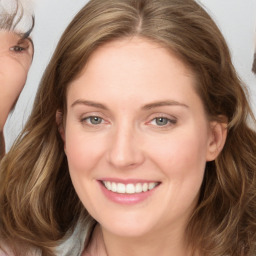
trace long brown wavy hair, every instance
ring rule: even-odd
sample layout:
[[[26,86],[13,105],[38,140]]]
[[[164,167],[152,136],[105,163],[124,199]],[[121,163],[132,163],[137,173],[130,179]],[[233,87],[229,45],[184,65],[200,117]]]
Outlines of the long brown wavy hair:
[[[197,91],[200,96],[209,119],[218,121],[220,116],[225,116],[228,121],[228,133],[226,143],[223,150],[215,161],[207,163],[199,200],[187,227],[187,239],[190,246],[201,255],[218,256],[222,255],[233,256],[253,256],[256,252],[256,146],[255,119],[249,105],[246,91],[233,66],[228,48],[222,35],[214,22],[202,7],[192,0],[91,0],[75,17],[63,34],[42,79],[29,120],[18,139],[1,163],[0,190],[0,210],[1,238],[6,242],[39,248],[43,255],[55,255],[54,249],[65,236],[71,232],[82,217],[85,225],[92,226],[95,222],[86,211],[78,198],[70,179],[67,162],[56,122],[56,111],[66,112],[66,94],[68,86],[79,74],[96,48],[109,41],[135,36],[154,41],[175,53],[193,71],[197,78]],[[26,255],[25,251],[20,255]]]

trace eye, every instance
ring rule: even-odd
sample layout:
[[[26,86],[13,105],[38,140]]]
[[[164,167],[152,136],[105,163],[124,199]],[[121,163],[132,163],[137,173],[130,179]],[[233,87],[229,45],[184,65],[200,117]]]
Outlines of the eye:
[[[164,117],[158,117],[154,118],[151,122],[151,124],[158,126],[167,126],[172,124],[176,124],[177,120],[175,119],[171,119]]]
[[[163,126],[168,124],[169,120],[167,118],[161,117],[157,117],[159,118],[155,118],[155,123],[159,126]]]
[[[25,51],[28,51],[30,48],[33,49],[33,44],[31,39],[29,38],[22,38],[16,42],[16,45],[15,45],[8,49],[11,49],[9,50],[14,52],[17,53],[21,53]]]
[[[21,46],[16,45],[16,46],[11,47],[10,50],[18,53],[22,52],[26,50],[27,49]]]
[[[96,116],[91,116],[84,118],[82,121],[92,125],[98,125],[102,123],[103,121],[104,120],[100,117]]]

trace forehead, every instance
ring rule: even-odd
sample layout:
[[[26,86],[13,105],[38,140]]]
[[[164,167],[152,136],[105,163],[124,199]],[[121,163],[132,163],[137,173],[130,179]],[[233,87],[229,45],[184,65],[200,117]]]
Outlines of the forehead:
[[[16,31],[10,31],[2,29],[0,29],[0,36],[1,38],[16,39],[20,39],[21,37],[21,35],[20,34],[15,32]]]
[[[0,48],[1,46],[0,52],[9,50],[10,47],[15,45],[19,43],[23,37],[22,37],[23,35],[17,33],[12,31],[0,30]],[[24,40],[26,40],[25,38]]]
[[[140,38],[134,38],[130,39],[125,39],[111,42],[104,45],[99,48],[92,54],[84,68],[80,74],[69,86],[67,93],[68,98],[78,97],[82,90],[91,97],[100,97],[104,98],[108,91],[116,92],[116,96],[123,94],[136,97],[143,94],[145,99],[146,95],[153,99],[156,93],[164,97],[166,92],[172,90],[176,87],[180,87],[179,93],[187,87],[180,86],[183,84],[194,87],[195,79],[192,72],[183,62],[167,49],[156,43]]]
[[[176,69],[177,66],[179,70],[185,76],[195,77],[193,71],[171,50],[159,43],[154,42],[148,39],[139,37],[133,37],[131,38],[127,38],[111,41],[106,43],[99,47],[92,53],[83,69],[82,70],[75,80],[76,80],[80,77],[86,72],[87,74],[93,70],[96,69],[104,71],[106,67],[110,64],[115,64],[119,63],[121,65],[110,67],[111,73],[112,74],[118,75],[118,71],[119,71],[123,68],[127,67],[129,72],[136,71],[140,73],[143,69],[148,69],[146,70],[154,69],[155,73],[158,70],[163,72],[167,71],[168,73],[170,67],[166,67],[163,65],[158,65],[165,62],[171,63],[175,58],[175,65],[171,68]],[[130,69],[130,65],[134,67],[133,69]]]
[[[17,43],[17,42],[20,38],[21,37],[17,34],[16,33],[4,30],[1,30],[0,28],[0,45],[1,47],[0,51],[4,51],[8,50],[12,43]],[[9,48],[6,48],[7,47]]]

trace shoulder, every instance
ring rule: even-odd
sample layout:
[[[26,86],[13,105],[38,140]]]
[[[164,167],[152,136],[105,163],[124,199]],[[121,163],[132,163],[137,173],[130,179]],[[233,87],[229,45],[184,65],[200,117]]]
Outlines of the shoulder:
[[[84,247],[85,241],[88,235],[88,231],[86,227],[79,222],[76,227],[72,234],[67,237],[56,249],[55,251],[57,256],[71,256],[69,255],[76,256],[81,255],[83,251]]]

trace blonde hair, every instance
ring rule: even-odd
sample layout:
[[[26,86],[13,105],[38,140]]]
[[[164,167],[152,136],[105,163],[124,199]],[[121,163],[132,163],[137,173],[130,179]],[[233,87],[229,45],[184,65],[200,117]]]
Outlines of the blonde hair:
[[[253,256],[256,252],[256,133],[247,123],[250,116],[251,124],[255,128],[255,120],[246,98],[245,91],[233,67],[227,45],[219,30],[208,14],[193,0],[92,0],[78,13],[63,34],[42,79],[30,118],[18,139],[1,163],[0,196],[1,236],[7,241],[18,241],[41,249],[43,255],[54,255],[54,247],[75,227],[81,215],[86,225],[93,226],[95,222],[86,211],[77,196],[70,179],[67,162],[56,122],[56,112],[60,111],[65,114],[67,87],[79,74],[93,52],[101,45],[112,40],[129,37],[138,36],[158,43],[176,53],[184,63],[188,65],[197,77],[197,91],[203,101],[206,112],[211,120],[219,120],[222,115],[228,119],[228,134],[225,147],[215,162],[207,163],[199,201],[187,228],[188,244],[203,255],[217,256],[222,255]]]

